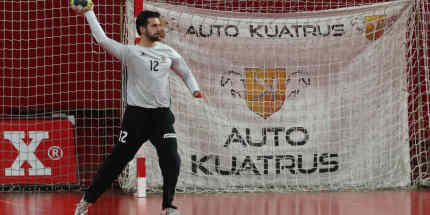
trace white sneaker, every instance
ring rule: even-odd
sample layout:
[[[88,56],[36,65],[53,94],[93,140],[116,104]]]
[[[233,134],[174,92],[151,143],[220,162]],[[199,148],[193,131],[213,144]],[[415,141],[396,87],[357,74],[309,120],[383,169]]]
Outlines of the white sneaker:
[[[88,207],[92,204],[85,201],[84,197],[83,197],[80,202],[76,205],[76,207],[74,215],[87,215],[88,213]]]
[[[161,213],[161,215],[180,215],[179,211],[177,209],[173,208],[166,208],[168,209],[164,209]]]

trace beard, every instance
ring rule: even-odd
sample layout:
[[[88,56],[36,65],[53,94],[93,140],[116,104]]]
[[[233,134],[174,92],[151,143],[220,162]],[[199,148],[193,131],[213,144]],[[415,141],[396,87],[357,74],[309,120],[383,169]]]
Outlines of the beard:
[[[152,35],[147,32],[145,32],[145,36],[151,41],[153,42],[160,41],[160,35],[159,33]]]

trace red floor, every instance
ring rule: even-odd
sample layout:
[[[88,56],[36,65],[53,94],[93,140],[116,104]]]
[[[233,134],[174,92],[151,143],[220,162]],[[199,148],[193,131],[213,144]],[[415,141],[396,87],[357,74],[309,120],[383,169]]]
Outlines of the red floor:
[[[280,194],[264,193],[236,194],[181,194],[177,196],[175,203],[180,209],[182,215],[430,215],[430,192],[422,191],[383,191],[379,192],[353,192],[299,193]],[[61,193],[0,193],[0,215],[51,215],[73,214],[74,207],[81,197],[81,193],[75,192],[63,192]],[[153,194],[145,198],[137,199],[132,195],[113,192],[107,192],[90,209],[89,214],[111,215],[115,214],[122,215],[158,215],[160,211],[161,196]]]

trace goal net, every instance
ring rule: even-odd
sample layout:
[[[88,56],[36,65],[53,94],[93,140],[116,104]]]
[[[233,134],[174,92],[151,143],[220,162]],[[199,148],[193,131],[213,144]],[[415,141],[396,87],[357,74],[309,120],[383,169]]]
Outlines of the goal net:
[[[0,25],[2,29],[0,36],[0,185],[0,191],[38,189],[42,186],[48,188],[60,188],[69,189],[88,185],[103,160],[110,152],[119,132],[121,106],[121,64],[102,49],[94,40],[84,17],[76,14],[69,8],[70,1],[13,1],[1,0],[0,5]],[[108,36],[118,41],[122,40],[124,2],[113,0],[97,1],[95,12]]]
[[[353,4],[342,1],[327,3],[320,1],[212,1],[143,1],[143,8],[158,11],[162,14],[167,33],[164,42],[178,50],[189,64],[206,96],[207,101],[194,100],[178,77],[171,77],[172,102],[182,164],[178,189],[185,192],[230,191],[269,191],[375,189],[402,187],[424,184],[428,174],[428,140],[427,92],[428,64],[427,34],[428,28],[428,4],[423,1],[365,1]],[[154,146],[144,144],[144,153],[147,163],[147,182],[149,190],[159,190],[163,185]],[[135,163],[131,163],[121,179],[126,189],[135,189]]]
[[[184,192],[242,192],[263,191],[375,189],[427,185],[429,176],[429,105],[428,101],[430,4],[423,0],[406,1],[370,0],[353,1],[339,0],[307,0],[303,1],[283,0],[153,0],[94,1],[96,14],[107,36],[118,41],[133,44],[136,38],[134,16],[142,9],[158,10],[162,15],[167,34],[163,42],[173,47],[183,56],[193,72],[207,100],[193,99],[181,79],[172,73],[170,83],[175,124],[182,163],[178,189]],[[43,186],[69,189],[88,186],[104,158],[109,155],[118,137],[124,94],[122,65],[96,43],[84,18],[72,12],[67,1],[0,1],[0,69],[0,191],[20,191]],[[162,180],[154,147],[147,142],[143,148],[146,164],[148,190],[155,191],[161,190]],[[136,190],[136,161],[132,160],[117,182],[124,191]]]

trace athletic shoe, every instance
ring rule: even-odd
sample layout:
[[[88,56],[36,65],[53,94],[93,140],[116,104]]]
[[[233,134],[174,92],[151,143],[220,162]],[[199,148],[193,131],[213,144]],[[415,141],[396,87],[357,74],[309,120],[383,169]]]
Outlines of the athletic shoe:
[[[177,209],[173,208],[168,208],[164,209],[161,213],[161,215],[180,215],[179,211]]]

